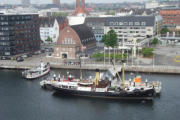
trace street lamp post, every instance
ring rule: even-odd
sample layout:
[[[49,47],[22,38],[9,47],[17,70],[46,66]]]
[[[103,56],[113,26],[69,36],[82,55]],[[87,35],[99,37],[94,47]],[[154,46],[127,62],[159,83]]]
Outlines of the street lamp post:
[[[109,49],[109,66],[110,64],[110,47],[108,47]]]
[[[81,55],[79,56],[80,68],[80,80],[82,80],[82,71],[81,66],[82,68],[81,61]]]
[[[114,48],[114,66],[115,64],[115,46]]]
[[[104,68],[105,66],[105,46],[104,48]]]
[[[132,60],[132,67],[133,65],[133,47],[132,50],[132,56],[131,54]]]
[[[128,48],[127,50],[127,66],[128,64]]]
[[[155,65],[154,60],[154,53],[153,56],[153,69],[154,67],[154,63]]]

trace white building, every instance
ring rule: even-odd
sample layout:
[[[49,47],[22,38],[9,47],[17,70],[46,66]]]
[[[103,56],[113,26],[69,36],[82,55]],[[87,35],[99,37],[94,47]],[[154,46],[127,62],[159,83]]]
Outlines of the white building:
[[[155,0],[154,0],[150,2],[146,2],[145,7],[147,9],[151,9],[158,8],[159,7],[159,3]]]
[[[125,11],[116,13],[116,16],[126,16],[134,14],[133,13],[132,9],[131,11]]]
[[[126,42],[132,42],[134,36],[135,38],[136,36],[137,40],[140,40],[154,36],[156,33],[156,21],[155,16],[123,16],[121,17],[114,17],[106,18],[104,30],[105,35],[106,33],[112,29],[117,33],[118,37],[119,44],[121,44],[123,40]]]
[[[68,16],[67,19],[68,17],[69,25],[77,25],[84,24],[85,20],[86,17],[82,16]]]
[[[57,18],[53,17],[41,17],[40,20],[40,34],[41,40],[45,43],[47,43],[51,41],[47,41],[48,37],[50,37],[52,41],[50,42],[56,43],[58,39],[60,32],[60,24],[64,22],[65,21],[65,17],[55,17]]]

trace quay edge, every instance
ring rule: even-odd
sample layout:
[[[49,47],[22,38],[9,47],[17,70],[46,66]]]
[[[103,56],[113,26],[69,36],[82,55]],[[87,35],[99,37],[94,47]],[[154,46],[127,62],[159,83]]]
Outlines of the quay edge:
[[[126,65],[125,67],[125,71],[130,72],[134,72],[149,73],[166,74],[180,74],[180,67],[172,66],[153,66],[155,67],[151,66],[130,66]],[[32,64],[24,63],[26,64],[17,65],[17,62],[16,64],[12,65],[14,64],[8,65],[2,64],[0,65],[0,69],[4,69],[21,70],[30,69],[31,67],[35,67],[36,65],[37,64]],[[101,70],[106,70],[113,66],[112,65],[108,65],[104,66],[103,64],[82,64],[81,69],[84,70],[96,70],[97,68]],[[60,64],[50,63],[52,69],[70,69],[79,70],[80,68],[80,66],[78,65],[64,65]],[[121,65],[116,65],[116,67],[121,67]]]

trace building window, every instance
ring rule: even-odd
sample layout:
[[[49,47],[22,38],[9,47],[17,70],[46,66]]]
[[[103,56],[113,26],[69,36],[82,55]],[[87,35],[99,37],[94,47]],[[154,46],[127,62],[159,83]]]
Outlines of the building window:
[[[141,29],[145,29],[145,27],[141,27]]]
[[[146,31],[142,31],[141,33],[146,33]]]
[[[129,22],[129,25],[132,26],[133,26],[133,22]]]
[[[128,23],[126,22],[124,22],[124,25],[128,25]]]
[[[141,22],[141,25],[144,26],[146,25],[146,22]]]
[[[5,55],[10,55],[10,52],[5,52]]]
[[[115,24],[112,22],[110,22],[109,25],[112,26]]]
[[[119,22],[119,25],[123,25],[123,22]]]
[[[74,42],[73,38],[65,38],[62,42],[62,44],[75,44],[75,40]]]
[[[140,25],[140,23],[139,22],[135,22],[135,25]]]

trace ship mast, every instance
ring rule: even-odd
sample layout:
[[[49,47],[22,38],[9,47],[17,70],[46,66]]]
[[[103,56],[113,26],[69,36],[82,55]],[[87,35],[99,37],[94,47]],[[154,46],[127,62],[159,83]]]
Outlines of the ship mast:
[[[124,68],[125,70],[124,65],[125,62],[124,57],[124,49],[122,49],[122,87],[124,91],[125,87],[125,71]]]
[[[123,36],[123,42],[122,55],[122,61],[121,59],[122,63],[122,88],[124,91],[125,87],[125,72],[124,68],[125,70],[124,65],[125,62],[124,57],[124,34]]]
[[[80,66],[80,80],[82,80],[82,75],[81,62],[81,55],[79,56]]]

